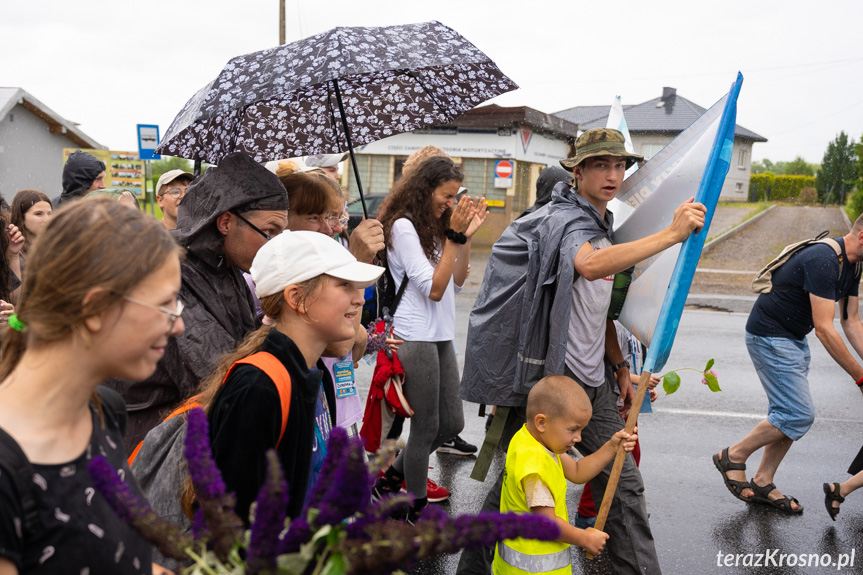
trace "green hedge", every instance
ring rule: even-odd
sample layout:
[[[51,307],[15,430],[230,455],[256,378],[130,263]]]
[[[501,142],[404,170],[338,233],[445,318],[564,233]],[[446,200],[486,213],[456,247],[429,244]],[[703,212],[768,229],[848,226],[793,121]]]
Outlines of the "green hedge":
[[[750,180],[750,199],[754,196],[757,201],[770,200],[783,200],[796,199],[804,188],[815,186],[815,176],[793,175],[776,175],[770,172],[759,174],[752,174]],[[769,199],[767,196],[768,187],[770,191]]]

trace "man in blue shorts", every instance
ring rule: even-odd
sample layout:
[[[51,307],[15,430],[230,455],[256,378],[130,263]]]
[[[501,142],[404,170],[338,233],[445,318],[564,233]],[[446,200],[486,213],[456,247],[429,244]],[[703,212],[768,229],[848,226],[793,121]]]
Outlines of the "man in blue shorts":
[[[816,335],[835,361],[842,367],[863,392],[863,366],[853,357],[834,326],[835,302],[839,302],[842,329],[858,356],[863,356],[863,325],[858,314],[859,262],[863,261],[863,217],[859,217],[847,235],[836,239],[842,249],[839,257],[829,245],[818,243],[803,248],[772,273],[773,290],[759,296],[750,314],[746,328],[746,342],[749,353],[768,398],[768,415],[742,440],[713,456],[714,463],[722,474],[727,488],[739,500],[769,505],[784,513],[801,514],[804,508],[797,500],[780,492],[773,483],[775,473],[793,441],[800,439],[811,428],[815,413],[807,379],[810,357],[806,336],[814,328]],[[746,462],[751,454],[764,446],[764,452],[759,467],[751,481],[746,480]]]

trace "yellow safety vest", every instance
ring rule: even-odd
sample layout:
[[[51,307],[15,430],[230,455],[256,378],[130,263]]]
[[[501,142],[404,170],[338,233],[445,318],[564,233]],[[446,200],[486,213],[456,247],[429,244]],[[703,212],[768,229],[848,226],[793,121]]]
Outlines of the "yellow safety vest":
[[[538,474],[551,491],[555,500],[555,515],[568,522],[568,514],[566,502],[567,483],[559,456],[550,454],[523,426],[514,436],[510,443],[506,459],[504,480],[500,506],[500,512],[529,513],[522,481],[527,475]],[[564,575],[571,574],[570,544],[562,542],[549,542],[518,538],[497,543],[493,564],[493,574],[498,575],[550,573]]]

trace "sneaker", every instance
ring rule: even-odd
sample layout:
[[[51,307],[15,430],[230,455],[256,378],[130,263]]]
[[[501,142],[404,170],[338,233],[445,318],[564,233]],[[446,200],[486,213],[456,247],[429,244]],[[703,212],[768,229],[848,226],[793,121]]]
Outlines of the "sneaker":
[[[440,486],[430,479],[427,479],[427,496],[428,502],[433,503],[441,502],[446,500],[450,497],[451,493],[450,491]],[[401,491],[407,493],[406,485],[403,481]]]
[[[477,447],[466,442],[457,435],[452,439],[442,444],[437,450],[438,453],[449,453],[459,455],[471,455],[477,452]]]
[[[576,513],[575,527],[582,529],[586,529],[595,525],[596,520],[596,516],[590,517],[586,517]]]

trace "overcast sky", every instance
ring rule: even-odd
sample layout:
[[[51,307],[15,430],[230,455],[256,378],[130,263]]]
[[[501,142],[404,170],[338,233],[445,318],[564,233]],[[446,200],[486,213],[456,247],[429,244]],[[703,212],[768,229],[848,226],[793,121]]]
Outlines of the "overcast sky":
[[[338,26],[377,26],[438,20],[466,36],[522,88],[494,100],[501,106],[526,105],[549,113],[580,105],[610,105],[615,94],[626,104],[637,104],[661,95],[663,85],[677,88],[677,94],[707,108],[726,92],[739,69],[745,78],[738,104],[738,123],[770,140],[753,146],[753,159],[790,160],[800,154],[809,162],[820,162],[827,145],[842,129],[858,142],[863,131],[863,45],[860,41],[863,4],[860,0],[756,0],[629,2],[466,0],[327,0],[287,0],[288,42]],[[133,3],[127,0],[10,1],[0,4],[0,86],[21,87],[112,150],[137,150],[136,123],[159,124],[163,133],[191,95],[215,77],[230,58],[278,44],[278,0],[154,0]]]

